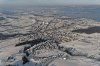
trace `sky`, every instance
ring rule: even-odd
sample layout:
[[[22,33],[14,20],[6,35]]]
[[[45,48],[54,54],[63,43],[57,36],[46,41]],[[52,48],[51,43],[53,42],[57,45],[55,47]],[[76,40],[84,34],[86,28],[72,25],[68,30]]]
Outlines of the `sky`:
[[[9,4],[12,5],[71,5],[72,4],[79,5],[83,4],[82,5],[84,4],[91,5],[100,5],[100,0],[0,0],[0,5],[5,5]]]

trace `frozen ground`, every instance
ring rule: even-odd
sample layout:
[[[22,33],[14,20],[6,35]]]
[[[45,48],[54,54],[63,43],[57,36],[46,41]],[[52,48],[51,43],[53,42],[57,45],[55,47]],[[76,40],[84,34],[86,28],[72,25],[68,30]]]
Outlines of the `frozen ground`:
[[[47,16],[33,15],[29,13],[22,13],[21,11],[21,13],[13,15],[8,17],[9,16],[4,15],[4,19],[3,17],[1,21],[0,19],[0,66],[100,66],[100,22],[97,22],[93,20],[87,19],[83,19],[85,18],[80,19],[63,16]],[[4,14],[0,14],[1,16]]]

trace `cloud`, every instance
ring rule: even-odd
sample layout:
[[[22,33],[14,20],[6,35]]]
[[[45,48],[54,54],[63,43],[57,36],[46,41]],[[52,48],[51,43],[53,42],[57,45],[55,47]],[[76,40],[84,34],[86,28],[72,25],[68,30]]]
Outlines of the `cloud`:
[[[40,4],[45,5],[57,5],[55,4],[60,5],[73,4],[100,4],[100,0],[0,0],[0,4],[15,4],[19,5],[20,4],[24,5],[28,4],[37,5],[42,5]]]

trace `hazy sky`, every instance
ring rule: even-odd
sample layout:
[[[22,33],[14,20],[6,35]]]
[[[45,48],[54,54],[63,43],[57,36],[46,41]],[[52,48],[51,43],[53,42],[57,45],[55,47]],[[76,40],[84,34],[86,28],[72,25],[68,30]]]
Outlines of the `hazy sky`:
[[[25,4],[30,5],[28,4],[35,5],[64,5],[77,4],[86,4],[90,5],[91,4],[96,4],[94,5],[98,4],[96,5],[100,4],[100,0],[0,0],[0,5],[11,4],[20,5],[18,4],[27,5]]]

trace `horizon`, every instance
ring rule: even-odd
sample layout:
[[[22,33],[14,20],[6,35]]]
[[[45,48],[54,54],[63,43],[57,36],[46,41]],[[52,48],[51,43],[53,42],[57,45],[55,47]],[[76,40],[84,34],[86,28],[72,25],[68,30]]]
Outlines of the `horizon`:
[[[38,6],[57,6],[55,5],[60,6],[73,5],[100,5],[100,0],[90,0],[92,1],[88,0],[69,0],[71,1],[67,0],[60,0],[62,1],[58,0],[54,0],[56,1],[50,0],[51,1],[45,0],[0,0],[0,6],[31,6],[29,5]]]
[[[82,5],[78,4],[69,4],[65,5],[0,5],[0,7],[80,7],[84,6],[82,7],[87,6],[91,6],[89,7],[95,6],[99,7],[100,5],[98,4],[80,4]]]

